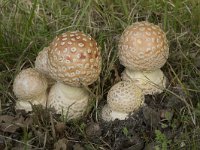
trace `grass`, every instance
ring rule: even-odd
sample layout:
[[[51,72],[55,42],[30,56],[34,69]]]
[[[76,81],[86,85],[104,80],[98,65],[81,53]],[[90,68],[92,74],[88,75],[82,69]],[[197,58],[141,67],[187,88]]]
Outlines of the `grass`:
[[[200,104],[200,64],[197,64],[200,60],[200,2],[197,0],[174,0],[176,1],[165,0],[68,0],[0,0],[0,96],[1,104],[0,113],[15,115],[14,108],[16,98],[12,91],[12,86],[13,80],[17,73],[24,68],[33,67],[35,58],[40,50],[51,42],[54,36],[63,32],[73,30],[80,30],[90,35],[95,38],[101,48],[103,61],[101,77],[90,89],[93,94],[94,103],[92,105],[92,110],[88,112],[88,118],[97,122],[99,121],[99,105],[102,101],[105,102],[107,92],[116,82],[114,74],[118,71],[120,72],[117,54],[117,46],[120,35],[127,26],[137,21],[147,20],[161,26],[167,34],[170,46],[170,55],[167,64],[162,68],[169,80],[170,85],[165,95],[174,95],[186,104],[180,110],[176,110],[176,117],[181,118],[180,121],[183,127],[181,131],[183,135],[171,145],[175,150],[183,141],[190,149],[196,149],[200,145],[198,133],[200,133],[199,128],[200,114],[195,110],[199,110],[198,104]],[[52,149],[53,144],[50,143],[57,141],[51,138],[52,136],[51,124],[36,115],[35,126],[43,137],[43,140],[36,144],[39,137],[37,134],[29,135],[29,130],[25,129],[18,139],[19,143],[31,143],[36,147],[41,149],[47,147]],[[81,121],[73,123],[69,123],[70,130],[76,131],[80,134],[78,137],[84,137],[84,141],[87,149],[108,149],[112,146],[102,140],[101,144],[93,143],[87,139],[81,129]],[[6,133],[2,135],[7,139],[7,148],[12,147],[10,136]],[[177,88],[179,92],[175,93],[170,90],[173,88]],[[193,137],[190,141],[188,137]]]

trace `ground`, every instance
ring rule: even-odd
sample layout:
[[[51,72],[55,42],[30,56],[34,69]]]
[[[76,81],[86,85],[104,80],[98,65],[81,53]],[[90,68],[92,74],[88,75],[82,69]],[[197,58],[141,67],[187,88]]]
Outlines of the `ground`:
[[[10,149],[14,150],[29,149],[49,149],[62,150],[60,149],[89,150],[97,149],[106,150],[122,150],[181,149],[199,149],[200,144],[199,140],[200,131],[199,127],[200,115],[200,34],[200,2],[197,0],[174,1],[166,0],[161,1],[157,0],[87,0],[68,0],[22,0],[18,1],[14,0],[0,0],[0,98],[1,102],[0,111],[0,149]],[[47,109],[43,109],[39,106],[34,106],[33,112],[27,113],[20,111],[16,111],[14,107],[17,99],[13,93],[12,88],[13,81],[16,75],[23,69],[30,67],[34,67],[34,62],[38,52],[50,43],[55,35],[71,30],[79,30],[91,35],[97,42],[101,48],[101,52],[103,60],[101,75],[97,81],[89,87],[92,93],[92,102],[83,118],[66,122],[62,116],[56,115],[51,111]],[[146,20],[158,25],[166,32],[170,47],[170,54],[167,62],[162,69],[168,79],[167,89],[163,93],[145,97],[145,106],[123,121],[116,120],[108,123],[103,121],[100,116],[100,112],[106,101],[107,93],[112,86],[120,80],[120,76],[124,68],[119,62],[117,54],[118,49],[117,47],[120,35],[127,26],[135,22]]]

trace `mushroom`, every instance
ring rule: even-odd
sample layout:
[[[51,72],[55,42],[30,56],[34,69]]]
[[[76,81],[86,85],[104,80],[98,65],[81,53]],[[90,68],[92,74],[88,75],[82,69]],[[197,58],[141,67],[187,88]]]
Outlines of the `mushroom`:
[[[26,112],[31,111],[32,111],[32,107],[31,104],[36,105],[40,104],[45,107],[46,106],[47,94],[46,92],[47,88],[47,81],[44,75],[32,68],[28,68],[23,70],[18,74],[14,80],[13,87],[13,91],[16,96],[18,99],[18,101],[16,103],[16,109],[24,109]]]
[[[144,103],[144,96],[141,89],[131,82],[125,81],[120,81],[111,88],[108,93],[107,98],[107,104],[103,107],[102,112],[102,119],[106,121],[112,121],[116,119],[123,120],[127,118],[128,118],[129,114],[131,114],[139,109]]]
[[[161,93],[166,87],[166,78],[162,71],[159,69],[158,69],[154,71],[147,72],[143,71],[132,71],[126,68],[122,74],[122,80],[127,81],[131,81],[135,84],[140,88],[142,89],[144,94],[146,95],[148,94],[153,95],[151,94]]]
[[[49,47],[44,47],[42,51],[39,52],[37,58],[36,56],[35,64],[35,68],[40,72],[46,76],[48,83],[49,87],[51,87],[55,82],[56,81],[52,79],[49,74],[48,63],[47,64],[48,58],[48,53]]]
[[[48,97],[49,101],[48,104],[49,106],[54,108],[55,109],[57,114],[63,114],[68,120],[81,117],[84,113],[88,105],[89,95],[89,93],[83,88],[78,87],[74,87],[58,82],[57,83],[53,85],[51,89]]]
[[[39,52],[37,58],[36,56],[35,64],[35,68],[42,73],[46,75],[48,75],[49,74],[47,61],[48,59],[48,51],[49,47],[44,47],[42,51]]]
[[[150,86],[154,89],[150,89],[151,93],[151,94],[158,93],[162,92],[164,87],[166,86],[161,83],[163,85],[160,85],[160,81],[164,78],[164,82],[163,83],[165,84],[165,79],[164,75],[161,70],[159,70],[166,62],[167,59],[169,54],[169,49],[166,36],[165,34],[160,27],[151,23],[144,21],[141,22],[134,23],[126,28],[123,33],[120,39],[119,44],[119,52],[118,52],[120,63],[126,67],[126,69],[124,75],[125,76],[127,75],[131,79],[140,87],[143,88],[143,86],[140,86],[141,82],[138,82],[139,79],[150,78],[150,82],[145,82],[145,86],[146,85],[148,90],[143,89],[145,94],[146,93],[150,93],[148,91]],[[153,76],[159,76],[159,79],[155,81]],[[156,86],[152,86],[152,83],[155,85],[158,83],[158,85]]]
[[[84,90],[84,86],[88,86],[98,79],[101,69],[101,58],[99,49],[98,49],[96,41],[88,35],[84,34],[83,32],[77,31],[67,32],[57,36],[52,42],[49,47],[48,54],[48,64],[49,74],[52,78],[58,82],[56,85],[51,88],[48,99],[48,106],[54,107],[58,114],[63,108],[64,115],[70,114],[70,116],[65,116],[68,118],[77,118],[75,117],[69,117],[72,116],[78,116],[76,115],[71,115],[75,109],[78,113],[79,109],[82,115],[86,108],[85,106],[88,104],[89,94]],[[72,89],[71,90],[70,97],[65,93],[69,93],[65,90],[70,90],[70,86]],[[80,98],[77,98],[77,95],[81,95],[82,93],[86,94]],[[71,102],[76,102],[72,107]],[[64,105],[57,105],[57,103],[60,104],[62,103]],[[82,104],[82,108],[78,107]],[[61,96],[63,98],[57,98]]]

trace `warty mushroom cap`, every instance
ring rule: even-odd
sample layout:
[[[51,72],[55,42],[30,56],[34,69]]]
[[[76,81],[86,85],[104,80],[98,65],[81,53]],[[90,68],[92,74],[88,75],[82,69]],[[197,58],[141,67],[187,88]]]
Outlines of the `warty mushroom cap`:
[[[145,95],[151,94],[149,95],[157,94],[161,93],[166,87],[166,78],[162,71],[159,69],[152,71],[145,72],[137,71],[132,71],[126,68],[122,74],[122,80],[125,81],[130,81],[132,82],[140,88],[141,88],[144,94]]]
[[[32,68],[28,68],[23,70],[18,74],[14,80],[13,87],[13,91],[16,96],[19,100],[36,100],[40,101],[41,100],[36,98],[39,97],[45,93],[46,93],[47,87],[47,81],[44,75],[40,73],[34,69]]]
[[[101,58],[99,49],[98,49],[96,41],[94,39],[87,35],[82,32],[76,31],[72,31],[74,32],[67,32],[60,35],[56,37],[50,45],[50,48],[48,52],[48,57],[49,73],[53,79],[64,83],[73,86],[81,87],[79,86],[83,85],[88,85],[93,83],[98,77],[100,73],[101,69]]]
[[[64,83],[57,82],[56,84],[52,86],[49,93],[47,106],[50,107],[54,108],[57,114],[63,114],[68,120],[78,118],[83,115],[88,105],[89,95],[89,94],[84,88],[74,87],[68,85],[62,84]]]
[[[108,105],[112,110],[120,112],[125,112],[127,113],[132,112],[139,109],[139,107],[143,105],[144,101],[144,96],[141,89],[136,86],[136,85],[131,82],[124,81],[120,81],[111,88],[108,93],[107,97],[107,101]]]
[[[131,70],[145,71],[158,69],[162,67],[165,64],[169,54],[169,51],[168,42],[165,34],[160,27],[151,23],[144,21],[140,22],[138,22],[134,23],[126,28],[122,34],[122,35],[119,42],[119,48],[118,53],[121,64],[123,65],[127,68]]]

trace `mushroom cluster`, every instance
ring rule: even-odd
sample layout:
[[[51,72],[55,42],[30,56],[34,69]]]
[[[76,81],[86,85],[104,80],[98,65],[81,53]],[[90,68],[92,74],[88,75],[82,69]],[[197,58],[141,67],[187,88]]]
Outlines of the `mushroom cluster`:
[[[56,113],[63,114],[66,118],[70,119],[77,118],[83,115],[87,107],[89,99],[89,93],[85,87],[91,84],[97,80],[99,76],[101,69],[101,58],[100,51],[95,40],[91,36],[87,35],[82,32],[78,31],[74,31],[70,32],[66,32],[60,35],[56,36],[52,42],[40,52],[36,58],[35,65],[35,69],[31,69],[42,76],[39,78],[37,82],[32,79],[28,79],[30,75],[26,74],[27,75],[22,77],[23,70],[15,79],[13,87],[14,92],[17,97],[25,102],[29,102],[36,105],[35,101],[28,97],[23,97],[23,100],[20,96],[20,92],[26,93],[33,96],[34,92],[30,90],[25,92],[20,90],[27,86],[31,87],[32,83],[36,86],[33,88],[43,91],[41,89],[44,85],[39,84],[43,84],[40,80],[45,79],[45,93],[47,93],[47,83],[50,87],[50,89],[47,97],[44,101],[47,103],[47,107],[51,107],[55,109]],[[21,108],[27,111],[31,111],[31,106],[27,107],[24,104]],[[18,76],[20,76],[25,83],[22,84]],[[41,100],[36,104],[41,104],[42,100]],[[37,94],[41,94],[39,93],[34,95],[37,99]],[[17,109],[19,108],[17,104],[16,108]]]
[[[92,37],[79,31],[73,31],[71,32],[66,32],[55,37],[52,42],[39,53],[35,62],[35,68],[29,68],[21,71],[14,80],[13,89],[14,93],[18,99],[16,105],[16,109],[25,109],[27,112],[32,110],[32,104],[40,104],[54,109],[57,114],[63,114],[68,119],[78,118],[83,115],[88,105],[90,97],[89,93],[85,87],[93,83],[98,79],[101,69],[102,57],[101,59],[100,51],[96,42]],[[144,103],[144,95],[149,94],[161,93],[166,86],[166,77],[160,68],[165,64],[169,54],[168,42],[165,34],[160,27],[148,22],[144,21],[140,22],[134,23],[126,28],[122,34],[119,43],[119,49],[118,53],[121,64],[125,66],[125,70],[122,74],[122,80],[113,86],[109,91],[107,97],[107,103],[102,110],[102,118],[106,121],[111,121],[117,119],[124,120],[132,113],[138,110]]]
[[[160,68],[165,64],[169,54],[169,49],[166,36],[159,26],[153,24],[145,21],[134,23],[126,28],[122,34],[118,45],[119,49],[118,54],[121,64],[125,66],[125,70],[122,74],[122,80],[111,88],[108,93],[107,98],[107,104],[103,108],[101,114],[103,120],[107,121],[111,121],[117,119],[122,120],[127,119],[128,115],[138,110],[144,103],[144,95],[151,94],[161,93],[166,87],[166,78]]]
[[[166,86],[166,77],[160,69],[166,62],[167,58],[168,58],[169,52],[168,42],[165,34],[160,27],[151,23],[144,21],[140,22],[134,23],[126,28],[123,32],[119,42],[119,50],[118,52],[120,63],[126,67],[125,71],[122,74],[122,80],[135,82],[134,83],[143,90],[144,94],[152,94],[161,93]]]

